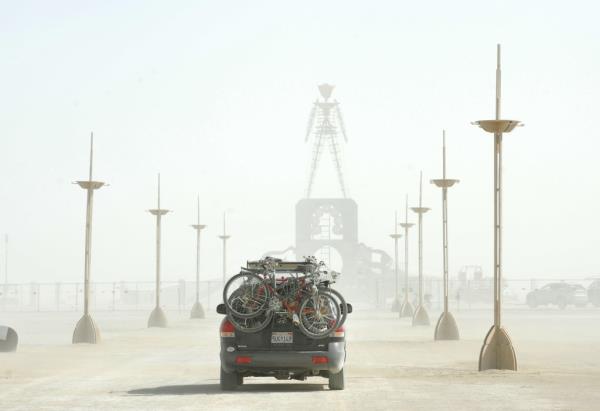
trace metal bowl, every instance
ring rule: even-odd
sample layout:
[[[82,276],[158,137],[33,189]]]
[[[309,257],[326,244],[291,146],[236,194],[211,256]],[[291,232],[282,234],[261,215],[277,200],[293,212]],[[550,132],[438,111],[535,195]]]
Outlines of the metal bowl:
[[[487,132],[494,133],[507,133],[512,131],[516,126],[522,125],[520,121],[516,120],[481,120],[473,123],[473,124],[478,126]]]
[[[455,179],[432,179],[434,180],[430,180],[430,182],[440,188],[449,188],[453,186],[455,184],[459,182],[459,180]]]

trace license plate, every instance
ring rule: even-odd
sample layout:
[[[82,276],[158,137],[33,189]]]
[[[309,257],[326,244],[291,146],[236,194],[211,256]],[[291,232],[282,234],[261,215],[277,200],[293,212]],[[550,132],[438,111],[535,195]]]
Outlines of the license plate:
[[[271,338],[271,343],[274,344],[289,344],[293,343],[293,332],[273,332]]]

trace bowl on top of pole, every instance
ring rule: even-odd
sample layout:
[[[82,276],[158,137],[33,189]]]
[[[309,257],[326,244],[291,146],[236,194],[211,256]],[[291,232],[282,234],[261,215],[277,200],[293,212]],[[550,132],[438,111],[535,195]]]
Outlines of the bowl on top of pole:
[[[402,235],[398,233],[398,223],[397,212],[396,210],[395,215],[394,233],[389,235],[394,241],[394,264],[395,286],[395,294],[394,299],[392,303],[392,312],[399,312],[401,307],[400,297],[399,282],[399,277],[398,254],[398,242]]]
[[[72,344],[81,343],[86,343],[95,344],[100,342],[100,331],[89,312],[90,281],[91,261],[91,246],[93,198],[94,191],[103,187],[105,183],[98,181],[94,181],[92,177],[93,165],[93,134],[91,132],[90,147],[89,175],[88,180],[74,182],[87,192],[85,239],[84,276],[84,314],[78,322],[75,328],[72,339]]]
[[[502,284],[502,145],[503,133],[511,132],[516,127],[522,125],[518,120],[501,120],[501,48],[499,43],[497,49],[495,116],[495,120],[481,120],[473,123],[485,131],[494,135],[494,249],[494,292],[493,296],[494,304],[494,323],[486,335],[479,357],[479,371],[490,369],[496,369],[517,370],[516,354],[508,333],[501,322]]]
[[[408,195],[406,195],[405,208],[405,222],[399,224],[404,230],[404,243],[405,247],[404,256],[404,300],[400,308],[400,317],[405,318],[409,317],[412,318],[414,314],[414,308],[409,299],[409,282],[408,271],[409,263],[408,265],[409,247],[408,238],[409,230],[414,224],[408,222]]]
[[[459,182],[459,180],[446,178],[446,157],[445,130],[443,130],[443,168],[442,179],[437,179],[431,180],[431,183],[442,189],[442,203],[443,237],[443,280],[444,310],[438,320],[434,333],[434,340],[459,340],[459,333],[457,325],[453,315],[449,312],[448,305],[449,282],[448,273],[448,222],[447,199],[447,190]]]
[[[420,176],[419,203],[419,207],[411,207],[412,211],[418,214],[418,266],[419,270],[418,293],[419,291],[418,300],[418,305],[413,316],[412,321],[412,326],[419,326],[421,325],[426,326],[430,325],[429,317],[425,307],[424,308],[423,293],[423,229],[422,231],[423,223],[423,215],[431,209],[422,206],[422,170]]]
[[[195,302],[191,310],[190,318],[195,319],[203,319],[205,316],[204,310],[199,300],[199,285],[200,263],[200,243],[201,231],[207,226],[200,224],[200,199],[198,195],[197,210],[197,223],[190,226],[196,230],[196,289]]]
[[[167,327],[167,320],[165,314],[160,305],[161,260],[161,220],[163,216],[170,212],[170,210],[161,208],[160,203],[160,174],[158,174],[158,185],[157,208],[148,210],[152,215],[156,216],[156,257],[155,300],[155,307],[151,313],[148,322],[148,327],[160,327],[162,328]]]

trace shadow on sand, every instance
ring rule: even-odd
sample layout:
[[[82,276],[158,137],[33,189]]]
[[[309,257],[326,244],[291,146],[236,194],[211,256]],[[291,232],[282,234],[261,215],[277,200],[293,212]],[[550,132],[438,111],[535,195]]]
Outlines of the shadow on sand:
[[[177,385],[135,389],[127,391],[128,395],[148,396],[161,395],[197,395],[201,394],[208,395],[221,394],[238,393],[242,392],[249,393],[280,392],[292,392],[315,391],[321,391],[325,389],[325,385],[321,384],[299,384],[290,383],[268,384],[245,384],[232,391],[222,391],[218,383],[214,384]]]

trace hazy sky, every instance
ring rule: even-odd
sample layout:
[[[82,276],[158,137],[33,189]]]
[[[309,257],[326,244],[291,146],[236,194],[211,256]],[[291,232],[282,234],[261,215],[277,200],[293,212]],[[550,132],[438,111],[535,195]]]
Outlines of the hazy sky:
[[[156,172],[162,172],[163,206],[175,211],[164,219],[163,279],[193,278],[195,267],[195,234],[188,225],[195,222],[196,194],[201,196],[203,232],[203,277],[220,277],[222,211],[229,210],[231,270],[268,250],[285,248],[294,243],[294,205],[304,194],[311,148],[303,139],[308,115],[320,82],[335,83],[334,97],[340,101],[350,141],[344,148],[344,166],[350,195],[359,203],[359,240],[392,253],[393,210],[403,210],[406,192],[416,201],[420,168],[426,181],[441,176],[441,133],[447,129],[448,175],[462,182],[450,191],[450,262],[452,275],[464,264],[481,264],[489,276],[492,264],[492,138],[469,122],[494,116],[495,43],[503,44],[503,115],[524,121],[526,126],[505,137],[504,151],[505,177],[505,274],[510,277],[582,277],[600,273],[598,255],[600,224],[600,134],[598,127],[600,80],[600,11],[594,2],[456,1],[452,2],[344,1],[206,1],[174,2],[0,1],[0,233],[9,233],[9,281],[70,281],[83,279],[85,193],[70,182],[87,177],[89,134],[93,129],[96,137],[95,177],[111,184],[95,195],[92,274],[93,280],[152,280],[154,271],[154,219],[146,210],[156,205]],[[433,210],[425,216],[425,273],[441,274],[441,191],[426,183],[423,202]],[[338,196],[336,181],[325,155],[315,195]]]

